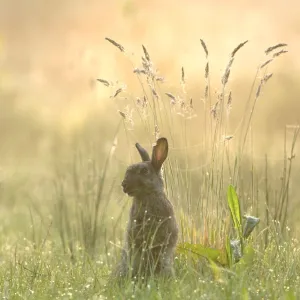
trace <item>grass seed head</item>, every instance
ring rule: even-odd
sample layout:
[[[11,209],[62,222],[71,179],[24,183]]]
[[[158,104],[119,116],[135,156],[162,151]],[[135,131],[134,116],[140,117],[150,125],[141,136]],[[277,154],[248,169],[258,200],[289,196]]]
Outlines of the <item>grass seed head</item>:
[[[288,53],[288,51],[283,49],[282,50],[277,52],[273,54],[273,58],[277,57],[283,54]]]
[[[265,54],[267,55],[274,50],[282,47],[286,47],[288,45],[285,43],[280,43],[276,45],[270,47],[265,50]]]
[[[159,95],[157,93],[155,89],[151,84],[150,86],[151,90],[153,95],[154,95],[156,99],[159,99]]]
[[[237,52],[249,41],[247,40],[241,43],[232,51],[231,56],[232,57],[234,57]]]
[[[117,89],[113,96],[113,98],[117,97],[123,90],[123,88],[118,88],[120,89]]]
[[[106,80],[102,79],[97,79],[97,81],[101,82],[103,84],[108,87],[109,85],[110,87],[110,83]]]
[[[211,113],[214,119],[216,120],[218,116],[217,110],[218,110],[219,101],[218,101],[212,106],[211,111]]]
[[[200,41],[206,55],[206,58],[208,58],[208,50],[206,45],[204,41],[205,40],[200,39]]]
[[[111,39],[106,37],[105,39],[115,46],[116,47],[122,52],[126,51],[125,50],[123,46],[115,41]]]
[[[181,83],[184,84],[185,82],[185,74],[183,66],[181,69]]]
[[[155,78],[156,81],[164,83],[165,80],[164,77],[158,76]]]
[[[229,115],[230,112],[232,108],[232,92],[230,91],[227,102],[227,114]]]
[[[133,70],[133,73],[138,74],[142,74],[146,75],[146,71],[144,69],[136,68]]]
[[[208,96],[208,92],[209,88],[207,84],[205,88],[205,93],[204,94],[206,100]]]
[[[147,50],[144,45],[142,45],[143,51],[146,59],[149,63],[151,61],[150,56]]]
[[[260,69],[264,68],[266,66],[274,60],[272,59],[270,59],[266,61],[260,66]]]
[[[222,84],[225,86],[227,84],[230,74],[230,69],[233,63],[234,59],[234,57],[232,56],[225,70],[225,72],[223,76],[222,77]]]
[[[269,73],[271,74],[266,74],[263,78],[264,85],[273,75],[273,73]]]
[[[166,92],[168,93],[164,93],[173,101],[176,102],[176,98],[173,94]]]
[[[205,78],[206,80],[209,76],[209,64],[207,61],[205,68]]]

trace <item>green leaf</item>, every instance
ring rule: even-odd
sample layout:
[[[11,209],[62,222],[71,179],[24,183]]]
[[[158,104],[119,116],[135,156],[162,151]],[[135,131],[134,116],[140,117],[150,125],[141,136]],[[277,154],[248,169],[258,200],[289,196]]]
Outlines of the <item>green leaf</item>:
[[[221,279],[222,271],[221,273],[221,268],[219,268],[215,262],[213,260],[209,259],[210,268],[211,268],[214,278],[214,280],[220,281]]]
[[[180,254],[191,254],[191,255],[204,257],[215,262],[219,263],[224,264],[223,259],[222,251],[218,249],[206,247],[200,244],[182,243],[177,246],[177,252]]]
[[[227,199],[231,214],[234,225],[235,228],[238,234],[239,238],[242,238],[242,220],[240,206],[239,200],[234,187],[231,185],[230,184],[228,190],[227,195]]]
[[[232,248],[230,243],[230,239],[228,236],[226,239],[226,247],[227,259],[229,267],[231,267],[233,264],[233,257]]]

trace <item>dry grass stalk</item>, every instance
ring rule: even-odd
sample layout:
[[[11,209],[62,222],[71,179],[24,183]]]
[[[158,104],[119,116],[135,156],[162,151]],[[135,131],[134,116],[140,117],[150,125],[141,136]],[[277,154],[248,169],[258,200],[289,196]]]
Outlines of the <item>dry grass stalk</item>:
[[[204,94],[206,100],[208,96],[208,92],[209,88],[207,84],[205,88],[205,93]]]
[[[208,52],[207,47],[205,43],[202,39],[200,39],[201,43],[202,46],[206,55],[207,63],[206,61],[205,70],[205,76],[206,84],[204,93],[204,97],[203,102],[206,103],[207,98],[208,100],[209,86],[209,75],[210,71],[209,69]]]
[[[261,81],[256,92],[256,97],[257,99],[260,95],[261,89],[264,82],[263,81],[262,79]]]
[[[138,96],[136,100],[137,101],[137,105],[143,108],[145,108],[146,107],[148,103],[146,98],[144,95],[143,100],[141,100]]]
[[[262,86],[267,83],[267,81],[271,78],[273,74],[271,72],[270,74],[266,74],[261,80],[256,93],[256,97],[257,99],[260,95]]]
[[[176,104],[176,97],[170,93],[164,93],[171,99],[171,103],[172,105]]]
[[[142,119],[144,119],[145,120],[148,116],[147,112],[148,102],[145,96],[141,99],[138,97],[136,99],[137,108],[138,108],[141,114]]]
[[[234,60],[234,57],[232,56],[225,70],[225,72],[223,76],[222,77],[222,84],[225,86],[227,84],[230,74],[230,69]]]
[[[131,108],[127,105],[124,109],[124,111],[118,110],[119,114],[121,115],[125,122],[131,125],[132,128],[134,126],[133,115],[133,109],[129,109]]]
[[[205,78],[206,80],[209,76],[209,64],[207,61],[205,68]]]
[[[227,84],[230,74],[230,69],[226,68],[224,75],[222,77],[222,84],[225,86]]]
[[[286,50],[282,50],[273,54],[273,58],[277,57],[283,54],[289,52]]]
[[[190,108],[193,109],[194,108],[193,105],[193,100],[194,99],[190,98]]]
[[[156,99],[159,99],[159,96],[156,91],[154,87],[149,84],[150,87],[153,95],[154,95]]]
[[[146,59],[149,63],[151,61],[150,56],[147,50],[144,45],[142,45],[143,51]]]
[[[108,87],[109,85],[110,87],[110,83],[106,80],[102,79],[97,79],[97,81],[101,82],[103,84]]]
[[[181,69],[181,82],[180,82],[182,90],[183,93],[186,94],[186,90],[185,79],[185,72],[183,66]]]
[[[268,82],[267,81],[273,76],[273,73],[269,73],[271,74],[266,74],[263,79],[264,84]]]
[[[238,51],[249,41],[247,40],[241,43],[232,51],[231,55],[232,59]]]
[[[265,54],[267,55],[274,50],[279,48],[287,46],[287,44],[285,43],[280,43],[276,45],[270,47],[265,50]]]
[[[181,69],[181,83],[184,84],[185,84],[185,74],[183,66]]]
[[[232,92],[230,91],[227,102],[227,114],[229,115],[230,112],[232,108]]]
[[[119,114],[125,119],[126,119],[126,114],[123,112],[119,110],[118,109]]]
[[[239,50],[248,42],[248,40],[246,41],[241,43],[232,51],[231,56],[231,57],[228,64],[226,68],[223,76],[222,77],[222,83],[224,87],[227,83],[230,75],[230,70],[234,60],[234,57]]]
[[[260,69],[264,68],[266,66],[274,60],[272,59],[270,59],[266,61],[260,66]]]
[[[151,61],[143,57],[142,58],[142,62],[143,68],[145,71],[145,73],[149,80],[150,77],[152,81],[153,80],[156,78],[156,72],[153,68],[153,65]]]
[[[217,112],[219,104],[219,101],[217,101],[212,107],[211,109],[211,113],[214,119],[216,120],[217,118],[217,114],[218,116]]]
[[[208,50],[206,45],[204,41],[205,40],[200,39],[201,44],[205,52],[206,55],[206,59],[208,56]]]
[[[113,96],[113,98],[117,97],[123,90],[123,88],[118,88],[120,89],[117,89]]]
[[[229,141],[235,137],[232,135],[226,135],[228,136],[223,136],[224,141]]]
[[[146,75],[146,71],[143,69],[135,68],[133,71],[133,73],[138,74],[142,74]]]
[[[125,50],[125,48],[121,45],[115,41],[111,39],[106,37],[105,39],[115,46],[116,47],[122,52],[126,51]]]
[[[155,78],[157,82],[158,81],[164,83],[165,79],[164,81],[164,77],[158,76]]]

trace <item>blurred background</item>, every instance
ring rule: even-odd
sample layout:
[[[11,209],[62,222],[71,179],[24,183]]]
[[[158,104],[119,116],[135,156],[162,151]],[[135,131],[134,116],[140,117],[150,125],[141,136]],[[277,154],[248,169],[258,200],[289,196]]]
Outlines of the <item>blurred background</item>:
[[[63,1],[15,0],[0,0],[0,165],[2,178],[6,178],[8,172],[21,172],[34,174],[39,178],[49,171],[50,162],[64,151],[67,157],[74,145],[74,134],[87,143],[94,142],[99,144],[103,156],[108,153],[115,129],[120,119],[118,109],[125,107],[124,101],[128,98],[142,95],[141,87],[132,69],[140,66],[140,59],[143,54],[141,44],[145,45],[160,74],[165,78],[165,90],[176,94],[180,87],[181,67],[184,67],[188,94],[192,96],[195,106],[201,107],[205,87],[204,70],[206,59],[199,40],[204,39],[209,52],[212,93],[217,92],[231,52],[241,41],[250,40],[239,52],[233,65],[229,83],[233,95],[232,128],[233,133],[240,118],[258,67],[265,59],[264,51],[270,46],[280,43],[287,43],[289,52],[275,61],[268,71],[274,73],[258,102],[254,117],[253,132],[257,163],[264,162],[264,156],[267,152],[275,166],[282,157],[285,125],[295,125],[300,123],[300,101],[299,68],[300,35],[299,1],[291,0],[287,3],[282,1],[223,1],[219,0],[201,1],[191,0],[139,1],[131,0],[95,1],[67,0]],[[127,85],[127,94],[117,99],[110,98],[112,91],[98,82],[97,77]],[[106,41],[105,36],[114,39],[125,48],[127,57]],[[201,126],[196,126],[192,143],[201,140]],[[119,147],[116,156],[126,164],[128,159]],[[138,138],[137,134],[132,136],[132,144]]]
[[[109,37],[114,39],[124,46],[129,53],[136,53],[133,61],[138,62],[142,52],[141,44],[145,45],[160,72],[166,79],[166,85],[171,88],[178,87],[180,76],[180,68],[184,65],[189,89],[199,98],[204,89],[203,76],[205,57],[199,41],[201,37],[207,45],[211,62],[211,72],[216,89],[231,52],[239,43],[245,40],[250,41],[239,54],[230,79],[230,84],[235,87],[234,94],[236,104],[244,94],[248,95],[256,68],[263,58],[263,51],[271,45],[281,42],[288,43],[289,54],[277,61],[272,70],[276,73],[265,92],[267,96],[259,104],[256,117],[260,135],[280,133],[285,125],[299,122],[300,95],[298,79],[300,64],[298,57],[300,48],[299,32],[300,30],[299,5],[296,0],[289,1],[289,5],[280,1],[177,1],[136,1],[132,0],[120,1],[66,1],[48,1],[0,0],[0,76],[1,108],[0,127],[2,155],[16,151],[22,151],[23,155],[31,142],[30,152],[36,151],[45,145],[43,126],[54,127],[61,132],[65,133],[84,122],[90,110],[96,109],[100,115],[111,104],[107,99],[110,93],[96,82],[96,78],[125,82],[131,92],[135,92],[139,87],[138,82],[132,72],[133,67],[118,50],[113,48],[104,38]],[[274,143],[271,137],[268,141],[268,147]]]
[[[135,53],[135,63],[139,62],[142,53],[141,44],[145,45],[160,72],[167,80],[166,84],[171,87],[178,86],[180,78],[180,67],[184,66],[189,87],[199,97],[203,90],[203,72],[205,57],[199,41],[201,37],[207,45],[211,62],[211,71],[216,89],[231,52],[243,40],[250,40],[239,55],[232,71],[231,85],[235,86],[234,95],[248,94],[256,68],[263,58],[263,51],[271,45],[281,42],[288,43],[289,53],[277,61],[272,70],[276,74],[265,92],[267,96],[259,105],[256,120],[259,124],[261,134],[279,132],[286,123],[299,123],[299,110],[300,106],[298,76],[300,65],[298,57],[300,49],[299,31],[300,33],[299,4],[296,0],[289,1],[289,5],[281,1],[197,1],[193,0],[139,1],[130,0],[98,1],[62,1],[14,0],[8,1],[0,0],[1,125],[1,144],[12,143],[16,133],[20,144],[23,140],[16,132],[19,125],[26,131],[20,123],[26,117],[32,129],[32,135],[39,135],[42,128],[35,121],[59,127],[61,131],[67,131],[74,126],[79,126],[84,121],[87,112],[95,107],[101,113],[109,103],[107,91],[96,82],[96,78],[125,82],[133,93],[138,82],[132,72],[133,67],[119,52],[103,39],[110,36],[124,46],[129,53]],[[29,138],[23,138],[26,144]],[[235,102],[241,101],[236,97]],[[29,140],[33,142],[33,136]]]

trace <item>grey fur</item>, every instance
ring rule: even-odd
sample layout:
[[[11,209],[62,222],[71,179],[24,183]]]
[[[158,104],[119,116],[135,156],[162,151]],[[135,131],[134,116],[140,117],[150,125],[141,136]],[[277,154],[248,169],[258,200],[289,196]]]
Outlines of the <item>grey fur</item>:
[[[164,189],[163,180],[161,174],[161,167],[168,154],[168,143],[166,138],[160,138],[154,146],[151,161],[148,152],[137,143],[136,146],[143,161],[132,165],[128,167],[122,184],[124,192],[133,197],[133,202],[130,213],[125,239],[125,246],[122,252],[122,258],[120,263],[114,273],[114,276],[121,278],[128,277],[137,278],[146,278],[151,275],[161,275],[170,276],[174,275],[173,265],[175,248],[177,243],[178,235],[178,226],[176,221],[172,204],[167,198]]]

